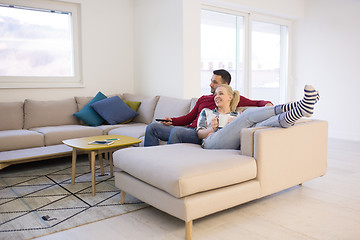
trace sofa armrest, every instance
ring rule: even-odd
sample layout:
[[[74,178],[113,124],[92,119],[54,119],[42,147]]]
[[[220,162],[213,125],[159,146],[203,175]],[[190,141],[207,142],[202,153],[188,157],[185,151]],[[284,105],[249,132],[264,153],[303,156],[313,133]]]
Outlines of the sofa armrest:
[[[289,128],[268,128],[255,130],[254,135],[254,157],[257,162],[257,168],[258,172],[257,179],[260,181],[262,197],[302,183],[306,181],[326,174],[327,160],[328,121],[319,120],[311,120],[311,121],[299,123]]]
[[[252,128],[245,128],[241,130],[240,143],[241,141],[241,154],[244,155],[251,157],[254,157],[254,132],[260,129],[269,128],[271,127],[254,127]]]

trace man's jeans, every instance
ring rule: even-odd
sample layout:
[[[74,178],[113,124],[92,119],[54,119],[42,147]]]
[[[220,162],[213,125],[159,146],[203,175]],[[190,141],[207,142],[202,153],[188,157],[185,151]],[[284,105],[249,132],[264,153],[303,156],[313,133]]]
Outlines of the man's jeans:
[[[159,145],[159,140],[165,141],[169,144],[180,143],[188,143],[201,144],[201,140],[198,138],[196,130],[197,129],[184,127],[174,126],[167,126],[161,123],[152,123],[147,126],[145,134],[144,146],[154,146]]]

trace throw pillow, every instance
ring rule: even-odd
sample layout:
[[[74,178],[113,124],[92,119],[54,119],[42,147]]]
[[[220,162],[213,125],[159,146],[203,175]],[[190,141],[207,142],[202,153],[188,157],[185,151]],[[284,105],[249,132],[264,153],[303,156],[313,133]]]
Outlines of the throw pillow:
[[[96,126],[101,125],[104,121],[104,119],[90,106],[94,103],[103,100],[107,98],[104,94],[99,91],[95,97],[86,105],[85,105],[83,109],[82,108],[79,112],[72,114],[87,124],[91,126]]]
[[[135,117],[139,114],[126,105],[126,104],[120,97],[116,96],[114,96],[91,104],[91,107],[104,119],[110,124],[112,125],[126,121]]]
[[[129,106],[132,110],[137,111],[141,103],[142,102],[137,102],[125,100],[122,100],[127,104],[125,105]],[[122,124],[125,124],[130,122],[134,119],[132,118],[126,121],[122,122]]]

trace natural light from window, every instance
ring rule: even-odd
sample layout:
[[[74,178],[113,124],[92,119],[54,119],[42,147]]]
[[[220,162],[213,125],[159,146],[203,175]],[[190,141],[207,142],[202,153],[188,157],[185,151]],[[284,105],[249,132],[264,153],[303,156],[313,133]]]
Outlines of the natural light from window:
[[[288,60],[288,26],[277,22],[272,18],[270,22],[260,20],[249,15],[238,15],[230,13],[222,13],[210,10],[202,10],[201,21],[201,86],[202,94],[209,94],[210,90],[209,85],[213,70],[223,68],[229,71],[232,76],[232,81],[231,86],[239,91],[246,97],[256,100],[262,99],[271,101],[275,104],[285,101],[286,97],[286,93]]]
[[[72,40],[71,13],[42,11],[10,7],[0,6],[0,76],[50,76],[54,77],[61,76],[73,76],[74,72]]]
[[[210,94],[210,88],[209,86],[213,70],[220,69],[227,69],[235,80],[236,79],[237,71],[237,46],[237,28],[239,20],[237,16],[226,14],[203,10],[202,13],[201,36],[201,94]],[[231,86],[236,88],[237,81],[232,81]],[[241,17],[240,21],[242,21]]]
[[[252,54],[251,61],[252,59],[251,74],[251,97],[257,99],[266,99],[276,103],[281,102],[280,95],[280,80],[281,82],[280,76],[282,68],[282,56],[282,48],[286,46],[282,46],[282,31],[286,31],[288,30],[279,24],[275,24],[257,21],[253,21],[252,26],[252,42],[251,46]]]

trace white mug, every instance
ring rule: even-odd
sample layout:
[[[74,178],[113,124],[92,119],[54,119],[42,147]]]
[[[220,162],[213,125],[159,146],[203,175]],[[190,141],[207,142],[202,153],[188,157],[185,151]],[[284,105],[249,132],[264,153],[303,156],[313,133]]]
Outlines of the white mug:
[[[219,124],[218,125],[219,128],[223,128],[228,122],[228,115],[226,115],[220,114],[218,120]]]

